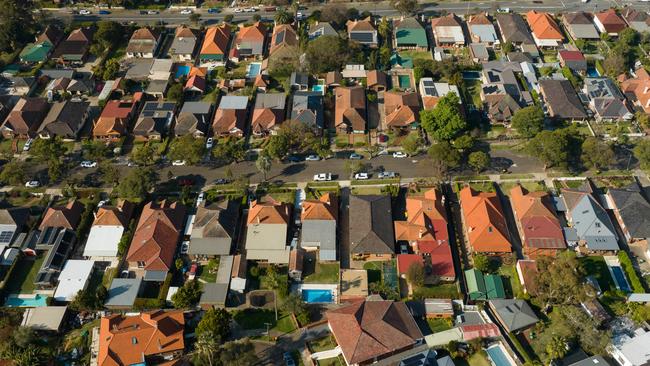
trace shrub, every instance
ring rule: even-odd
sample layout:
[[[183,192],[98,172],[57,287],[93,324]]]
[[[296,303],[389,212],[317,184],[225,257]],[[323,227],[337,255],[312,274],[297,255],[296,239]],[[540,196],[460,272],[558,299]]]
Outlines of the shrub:
[[[646,291],[644,286],[637,274],[630,259],[626,251],[622,250],[618,252],[618,258],[620,263],[628,278],[629,278],[632,289],[635,293],[645,293]]]

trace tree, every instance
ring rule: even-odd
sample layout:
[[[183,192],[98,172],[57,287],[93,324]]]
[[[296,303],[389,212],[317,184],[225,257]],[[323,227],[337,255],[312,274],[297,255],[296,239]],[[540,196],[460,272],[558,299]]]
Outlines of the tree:
[[[219,349],[219,345],[211,333],[212,332],[205,332],[198,336],[195,345],[196,352],[196,356],[201,360],[205,360],[209,366],[215,365],[215,359],[217,356]],[[195,359],[194,364],[199,364]]]
[[[118,59],[116,59],[112,58],[112,59],[107,60],[105,64],[104,65],[103,72],[101,76],[103,80],[111,80],[116,78],[118,73],[119,73],[120,68],[120,64]]]
[[[156,160],[156,149],[151,143],[147,142],[147,143],[135,147],[131,153],[131,160],[138,165],[144,166],[148,166],[154,164]]]
[[[336,3],[327,3],[322,9],[320,17],[320,21],[332,23],[336,28],[340,28],[344,25],[347,20],[347,14],[346,16],[347,8],[345,5]]]
[[[13,337],[13,341],[15,345],[21,348],[25,348],[29,347],[33,344],[36,339],[36,335],[34,329],[30,327],[26,326],[20,326],[14,330]]]
[[[479,173],[489,167],[491,160],[490,156],[486,152],[480,151],[476,151],[469,154],[468,160],[468,164],[478,173]]]
[[[266,146],[264,147],[263,154],[279,161],[285,157],[289,151],[290,143],[286,136],[279,134],[273,135],[268,138]]]
[[[222,344],[227,339],[230,334],[230,328],[231,316],[229,312],[224,309],[218,308],[220,309],[211,309],[205,312],[195,331],[197,338],[208,333],[218,344]]]
[[[288,12],[284,9],[282,8],[277,11],[275,16],[274,19],[277,24],[288,24],[292,22],[293,20],[293,16]]]
[[[258,158],[256,162],[256,166],[258,170],[262,173],[263,173],[264,181],[267,181],[267,175],[271,169],[272,165],[271,159],[268,155],[263,154],[258,157]]]
[[[349,50],[348,41],[343,39],[338,36],[330,35],[323,35],[308,43],[306,54],[307,65],[309,70],[312,74],[319,74],[341,69],[349,59]]]
[[[228,14],[224,16],[224,22],[227,23],[232,23],[233,19],[234,19],[234,15],[232,14]]]
[[[424,285],[424,280],[425,274],[423,265],[420,263],[412,263],[408,268],[406,273],[407,279],[410,285],[415,288],[418,288]]]
[[[120,172],[116,166],[109,160],[103,160],[98,165],[98,171],[101,177],[101,180],[105,186],[112,186],[116,185],[119,181],[120,177]]]
[[[633,150],[635,158],[640,162],[641,168],[646,170],[650,169],[650,140],[644,140],[639,141]]]
[[[191,165],[194,165],[200,162],[205,152],[205,144],[203,139],[198,139],[189,134],[175,139],[170,144],[168,156],[173,160],[184,160]]]
[[[93,37],[93,41],[97,44],[102,52],[106,52],[119,43],[120,40],[124,38],[125,31],[123,26],[120,23],[112,21],[99,21],[97,24],[97,29]]]
[[[545,305],[542,308],[549,306],[562,305],[574,305],[583,300],[586,293],[582,278],[582,269],[577,260],[575,252],[571,251],[562,251],[556,258],[546,257],[540,257],[537,262],[538,274],[535,278],[535,285],[537,298]]]
[[[514,45],[510,42],[505,42],[502,47],[503,52],[507,55],[509,53],[513,51],[514,51]]]
[[[607,75],[614,78],[621,74],[625,72],[627,68],[627,61],[625,56],[619,53],[610,52],[605,59],[603,63],[603,66]]]
[[[193,13],[189,16],[189,20],[194,23],[196,24],[200,21],[201,17],[201,14],[197,13]]]
[[[122,178],[117,187],[118,195],[122,198],[138,201],[144,199],[148,193],[150,191],[154,188],[156,177],[155,172],[150,168],[146,168],[142,169],[132,169]]]
[[[30,155],[40,162],[46,162],[50,160],[59,159],[63,157],[66,154],[67,150],[61,138],[57,137],[58,138],[42,139],[36,139],[32,145],[30,151]]]
[[[232,366],[245,366],[258,364],[259,360],[256,354],[252,343],[247,339],[229,342],[223,345],[220,354],[220,360],[223,365]]]
[[[393,8],[403,15],[410,15],[416,13],[419,7],[417,0],[391,0],[390,3]]]
[[[82,143],[82,152],[83,158],[87,160],[98,161],[108,157],[110,153],[110,149],[106,143],[106,142],[98,140],[87,140]]]
[[[21,162],[17,161],[11,161],[5,165],[0,173],[0,181],[6,184],[16,186],[22,185],[25,181],[25,164]]]
[[[569,142],[565,135],[558,133],[555,131],[542,131],[535,136],[528,144],[526,148],[530,154],[539,158],[545,163],[544,169],[555,166],[566,166],[568,162],[568,150]]]
[[[419,133],[410,133],[402,142],[402,148],[405,153],[409,155],[415,155],[419,152],[420,147],[424,145],[424,141],[421,137]]]
[[[472,136],[468,134],[464,134],[456,138],[453,142],[453,146],[454,148],[465,152],[470,150],[474,147],[475,141],[475,140]]]
[[[561,359],[568,353],[566,341],[562,336],[556,336],[551,338],[550,342],[546,345],[545,349],[547,357],[552,360],[557,360]]]
[[[13,52],[21,46],[31,41],[37,26],[34,16],[35,4],[33,0],[0,0],[0,24],[3,24],[0,28],[0,50],[9,52]]]
[[[479,253],[477,253],[473,255],[473,262],[474,268],[482,272],[488,272],[490,264],[490,259],[486,255]]]
[[[460,113],[458,96],[454,93],[449,93],[440,99],[435,108],[431,110],[422,110],[420,113],[420,120],[423,127],[432,138],[437,141],[450,140],[457,136],[459,133],[467,128],[467,123]]]
[[[434,176],[441,180],[445,177],[449,169],[453,169],[460,166],[461,157],[457,150],[447,141],[442,141],[431,146],[428,151],[428,154],[431,159],[434,170]]]
[[[202,294],[201,287],[200,283],[196,280],[190,280],[185,283],[182,287],[180,287],[176,293],[172,295],[172,302],[175,308],[180,309],[184,309],[193,307],[197,304]]]
[[[286,297],[282,305],[283,309],[290,312],[294,314],[298,320],[300,324],[308,324],[310,320],[310,315],[308,309],[301,296],[296,293],[292,293]]]
[[[183,84],[179,82],[175,83],[168,89],[167,94],[167,98],[172,101],[181,102],[183,98],[184,95]]]
[[[515,128],[520,135],[527,138],[531,138],[544,129],[544,114],[542,109],[538,106],[530,106],[517,110],[512,118],[512,127]]]
[[[215,146],[212,150],[212,154],[214,158],[226,164],[234,162],[238,162],[244,159],[246,155],[246,147],[244,139],[239,139],[234,137],[230,137]]]
[[[609,166],[614,159],[614,153],[612,149],[609,145],[597,138],[590,136],[583,141],[582,148],[582,154],[581,158],[583,163],[587,168],[600,169]]]
[[[50,182],[55,182],[60,180],[64,173],[65,165],[61,159],[54,158],[49,160],[48,161],[48,176]]]

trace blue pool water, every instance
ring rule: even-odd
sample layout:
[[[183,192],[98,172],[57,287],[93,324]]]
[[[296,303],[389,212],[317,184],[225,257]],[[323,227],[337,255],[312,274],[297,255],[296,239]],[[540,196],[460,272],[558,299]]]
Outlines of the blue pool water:
[[[409,75],[398,75],[398,77],[399,87],[402,89],[406,89],[411,87],[411,80]]]
[[[597,69],[593,67],[589,67],[586,72],[588,77],[594,77],[592,78],[599,77],[600,77],[600,75],[597,70]]]
[[[505,355],[503,350],[501,346],[497,346],[493,346],[488,348],[487,351],[488,355],[492,361],[495,366],[512,366],[506,355]]]
[[[621,267],[617,266],[611,266],[611,271],[618,288],[622,291],[627,292],[631,292],[631,289],[627,281],[623,271]]]
[[[259,73],[260,75],[261,68],[261,64],[259,63],[252,63],[248,65],[247,72],[247,77],[250,78],[255,78]]]
[[[175,78],[178,79],[189,74],[191,67],[187,65],[179,65],[181,66],[177,66],[176,75],[175,73]]]
[[[29,298],[12,297],[10,296],[5,302],[4,306],[9,307],[42,307],[47,306],[47,296],[38,295],[38,294],[33,297]]]
[[[480,79],[481,76],[480,72],[476,71],[463,71],[462,74],[463,79],[471,80],[475,80]]]
[[[312,90],[317,92],[324,93],[325,86],[323,85],[314,85],[312,88]]]
[[[316,289],[302,289],[302,296],[303,300],[307,303],[329,303],[333,302],[333,296],[331,290]]]

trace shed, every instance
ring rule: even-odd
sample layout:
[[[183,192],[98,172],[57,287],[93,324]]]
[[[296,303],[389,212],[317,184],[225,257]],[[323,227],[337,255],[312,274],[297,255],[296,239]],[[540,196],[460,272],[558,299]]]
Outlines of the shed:
[[[23,314],[21,326],[28,327],[38,331],[42,331],[59,332],[64,322],[67,311],[67,306],[47,306],[43,307],[27,308]]]
[[[140,292],[142,282],[142,278],[114,278],[108,291],[108,296],[105,305],[107,308],[124,309],[131,309]]]
[[[485,280],[486,294],[488,299],[501,299],[505,298],[505,291],[503,283],[501,276],[492,274],[489,274],[484,276]]]
[[[471,300],[485,299],[487,294],[484,276],[483,277],[483,273],[475,269],[470,269],[465,271],[465,275],[467,287],[467,292]]]
[[[453,304],[451,299],[440,299],[426,298],[424,302],[426,317],[429,318],[450,318],[454,316]]]
[[[212,308],[221,308],[225,307],[227,297],[228,293],[228,289],[229,285],[221,283],[207,283],[203,285],[203,293],[200,299],[199,304],[202,308],[206,310]]]

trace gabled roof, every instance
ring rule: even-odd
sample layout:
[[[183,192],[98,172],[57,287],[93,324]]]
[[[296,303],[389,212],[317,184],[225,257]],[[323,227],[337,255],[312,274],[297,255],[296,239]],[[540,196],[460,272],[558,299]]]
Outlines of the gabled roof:
[[[100,326],[98,364],[102,366],[116,366],[142,364],[144,358],[157,355],[183,351],[185,347],[184,340],[184,318],[183,311],[179,310],[169,311],[158,310],[150,312],[145,312],[135,316],[113,315],[101,318]]]
[[[111,133],[118,133],[122,135],[126,134],[128,129],[128,124],[135,114],[139,103],[139,99],[125,101],[121,100],[111,100],[107,102],[102,112],[93,129],[93,134],[101,136]]]
[[[62,227],[75,231],[81,218],[84,207],[82,203],[76,200],[71,200],[67,205],[63,206],[50,207],[46,212],[44,218],[39,226],[39,230],[43,230],[48,227]]]
[[[338,32],[334,28],[329,22],[321,22],[317,21],[317,22],[310,24],[308,32],[311,38],[316,38],[323,35],[338,36]]]
[[[493,308],[502,324],[509,332],[513,332],[527,328],[537,323],[539,320],[532,309],[525,300],[517,299],[495,299],[489,300],[490,306]]]
[[[174,39],[170,47],[169,53],[177,55],[189,54],[192,55],[196,47],[197,40],[197,36],[191,28],[185,26],[181,26],[176,29]]]
[[[335,127],[346,125],[356,131],[364,131],[366,128],[366,106],[365,91],[362,86],[353,86],[351,87],[337,87],[335,90]]]
[[[256,101],[251,122],[253,131],[259,133],[266,131],[283,122],[285,117],[286,94],[282,93],[259,93],[256,97]]]
[[[599,34],[592,20],[592,15],[585,12],[574,12],[572,13],[564,13],[562,16],[562,20],[566,28],[573,38],[582,39],[599,39]]]
[[[468,234],[468,239],[474,251],[481,252],[511,252],[511,245],[505,219],[499,198],[496,192],[478,192],[468,186],[461,190],[460,195],[463,218],[465,229]]]
[[[79,101],[66,101],[54,103],[38,130],[39,133],[45,131],[50,135],[69,137],[74,137],[81,128],[88,111],[90,104],[89,102]]]
[[[536,38],[540,40],[563,40],[564,37],[559,26],[549,13],[543,12],[539,12],[532,10],[525,14],[527,21]]]
[[[290,205],[286,203],[277,201],[268,195],[262,200],[256,200],[252,201],[248,212],[247,225],[256,224],[277,224],[288,225],[290,217]]]
[[[385,120],[387,127],[406,127],[418,121],[420,107],[418,94],[415,92],[406,92],[388,91],[384,93]]]
[[[411,346],[423,337],[416,323],[405,304],[401,302],[385,301],[358,301],[347,306],[327,312],[327,318],[334,337],[341,348],[345,359],[348,364],[357,364],[379,359],[394,352]]]
[[[617,33],[628,27],[627,26],[627,23],[622,19],[614,9],[610,9],[597,13],[594,15],[602,25],[607,33]]]
[[[273,30],[269,52],[269,55],[273,54],[279,48],[288,46],[295,47],[298,45],[298,36],[295,30],[291,24],[279,24],[274,27]]]
[[[150,28],[146,27],[142,27],[144,28],[137,29],[132,35],[130,39],[133,40],[148,40],[157,42],[160,37],[160,33],[155,29]]]
[[[585,240],[588,250],[618,250],[617,238],[615,229],[606,211],[591,193],[572,189],[562,189],[562,195],[568,210],[573,226],[580,240]]]
[[[47,42],[54,46],[58,44],[63,38],[64,34],[62,30],[57,26],[52,25],[48,25],[43,32],[36,37],[36,43]]]
[[[642,107],[646,113],[650,113],[650,74],[642,67],[634,71],[636,77],[632,78],[625,74],[620,75],[618,78],[621,88],[629,100],[637,102]]]
[[[447,244],[448,240],[447,220],[445,209],[440,192],[435,189],[431,189],[425,192],[424,196],[410,196],[406,198],[406,221],[394,221],[396,240],[417,241],[430,241]]]
[[[518,220],[525,239],[524,246],[532,248],[540,248],[559,249],[566,248],[566,244],[564,240],[563,231],[558,218],[555,214],[551,198],[547,192],[529,192],[520,185],[511,188],[510,195],[512,204],[517,221]]]
[[[650,204],[643,195],[638,185],[635,183],[630,186],[625,188],[608,188],[608,195],[613,202],[621,219],[630,235],[631,238],[650,238]]]
[[[293,96],[293,101],[291,111],[290,119],[299,121],[308,125],[314,125],[319,128],[325,128],[324,116],[323,97],[321,93],[313,91],[296,91]]]
[[[485,42],[492,43],[498,40],[496,30],[492,22],[486,14],[481,13],[477,15],[471,16],[467,24],[472,37],[473,42]]]
[[[386,73],[380,70],[369,70],[366,72],[367,82],[367,86],[369,87],[378,86],[376,85],[382,86],[386,88],[387,86],[387,78]]]
[[[206,201],[197,208],[192,228],[188,253],[190,255],[225,255],[230,254],[231,245],[233,241],[238,223],[240,207],[238,200],[223,200],[218,202],[209,204]]]
[[[546,102],[549,107],[551,113],[551,117],[555,117],[565,119],[579,119],[587,117],[584,107],[571,83],[567,80],[544,79],[539,81],[540,86],[543,92]]]
[[[261,22],[257,22],[250,26],[241,26],[237,35],[237,43],[244,42],[264,42],[266,38],[267,34],[267,30],[265,26]]]
[[[93,222],[93,226],[121,226],[125,228],[128,228],[134,208],[135,208],[134,204],[128,201],[122,200],[115,206],[107,206],[105,205],[98,209]]]
[[[45,98],[21,98],[16,104],[5,120],[2,126],[2,129],[8,129],[12,131],[16,134],[26,135],[30,132],[35,132],[39,127],[46,115],[49,108],[49,104]]]
[[[206,32],[205,37],[200,52],[201,55],[226,54],[231,36],[230,27],[228,24],[221,24],[223,25],[208,28]]]
[[[516,13],[497,13],[496,17],[503,39],[506,42],[529,44],[535,44],[526,24],[526,23],[520,14]]]
[[[215,133],[224,134],[228,133],[236,129],[243,132],[246,123],[248,98],[244,96],[223,96],[213,119],[212,126]]]
[[[389,196],[379,195],[354,195],[350,197],[349,211],[349,230],[351,253],[395,254],[391,204],[391,200]]]
[[[347,20],[346,25],[348,33],[360,31],[361,32],[376,31],[376,30],[372,22],[371,16],[366,18],[358,20]]]
[[[317,200],[304,200],[302,206],[301,221],[312,220],[329,220],[336,221],[338,216],[338,201],[335,195],[330,193],[325,193]]]

